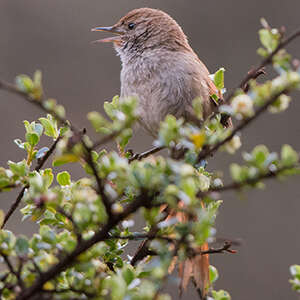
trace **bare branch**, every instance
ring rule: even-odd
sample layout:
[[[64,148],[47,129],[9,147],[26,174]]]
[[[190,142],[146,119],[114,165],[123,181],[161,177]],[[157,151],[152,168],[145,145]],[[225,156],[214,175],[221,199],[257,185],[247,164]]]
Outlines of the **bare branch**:
[[[158,146],[139,154],[138,153],[134,154],[132,154],[132,155],[129,159],[129,163],[130,163],[135,160],[141,160],[151,155],[160,151],[166,147],[163,146]]]
[[[200,255],[210,254],[212,254],[227,253],[225,252],[229,253],[234,254],[238,251],[231,249],[232,243],[229,241],[225,241],[223,246],[218,248],[209,248],[209,249],[205,251],[201,251]],[[196,253],[195,255],[197,255]]]

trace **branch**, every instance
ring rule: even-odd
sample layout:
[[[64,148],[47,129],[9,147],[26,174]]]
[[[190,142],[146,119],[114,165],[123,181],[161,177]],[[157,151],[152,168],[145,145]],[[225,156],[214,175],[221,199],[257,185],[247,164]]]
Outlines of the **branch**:
[[[22,280],[19,272],[21,270],[15,271],[15,270],[7,255],[3,253],[0,253],[0,254],[3,258],[6,264],[7,265],[10,272],[11,273],[16,277],[18,284],[20,287],[21,288],[25,287],[24,286],[24,284]]]
[[[92,150],[94,150],[99,147],[107,143],[122,133],[122,132],[126,127],[125,125],[124,127],[118,130],[114,131],[111,133],[106,135],[101,139],[100,140],[93,143]]]
[[[62,215],[66,217],[72,224],[74,232],[77,238],[77,242],[80,242],[82,240],[82,236],[80,230],[77,225],[73,218],[73,216],[65,211],[65,210],[60,207],[58,209],[57,207],[57,212],[58,212]]]
[[[86,157],[85,159],[87,163],[91,168],[96,180],[97,185],[97,189],[96,190],[97,194],[101,196],[101,199],[105,207],[105,208],[109,218],[110,217],[112,216],[112,212],[111,207],[112,204],[109,199],[106,195],[104,189],[102,180],[99,176],[98,172],[97,167],[93,160],[91,151],[93,149],[86,145],[86,144],[83,139],[81,141],[84,148],[86,149],[87,153]]]
[[[232,99],[234,95],[236,90],[240,88],[244,88],[250,80],[254,78],[253,74],[259,74],[260,71],[264,69],[264,67],[265,67],[271,63],[273,58],[279,51],[285,47],[295,39],[300,36],[300,29],[298,29],[292,34],[287,38],[283,40],[281,40],[276,49],[271,53],[255,68],[251,71],[247,73],[247,74],[244,78],[240,83],[238,87],[233,90],[232,92],[227,95],[224,101],[226,103],[230,103],[231,97]]]
[[[28,184],[25,186],[24,186],[18,195],[15,201],[11,206],[8,212],[6,213],[1,229],[3,229],[11,216],[17,208],[19,205],[24,195],[25,191],[29,186]],[[57,144],[61,138],[62,137],[58,137],[50,148],[43,157],[38,164],[35,169],[37,172],[43,167],[47,160],[54,151],[57,145]],[[1,83],[0,86],[1,88]]]
[[[20,96],[25,100],[38,107],[42,110],[54,116],[54,118],[58,120],[59,122],[68,126],[69,126],[72,131],[79,133],[80,131],[65,118],[56,113],[55,111],[48,108],[44,106],[44,103],[45,99],[43,98],[38,100],[33,98],[27,93],[21,90],[16,86],[15,85],[2,80],[0,80],[0,89],[5,90],[14,94]]]
[[[223,186],[211,188],[206,192],[204,192],[204,194],[210,193],[215,192],[220,192],[234,190],[238,190],[248,185],[254,185],[258,183],[260,181],[264,179],[270,179],[275,177],[279,175],[283,172],[289,170],[296,168],[300,168],[299,167],[298,163],[297,165],[287,166],[277,169],[279,170],[274,171],[270,171],[264,174],[262,174],[254,178],[251,178],[246,180],[242,182],[233,182],[229,184]],[[202,193],[202,195],[204,195],[202,191],[200,194]]]
[[[163,146],[158,146],[139,154],[138,153],[134,154],[133,154],[131,150],[128,151],[132,154],[130,158],[129,159],[129,163],[130,163],[135,160],[141,160],[151,155],[160,151],[166,147]]]
[[[145,193],[143,193],[127,206],[121,214],[112,215],[108,220],[108,222],[103,226],[101,230],[88,240],[84,240],[77,244],[76,248],[70,253],[66,257],[61,258],[59,262],[40,275],[31,286],[23,290],[22,293],[17,296],[16,300],[24,300],[29,299],[42,289],[43,285],[48,281],[54,278],[63,271],[71,265],[72,265],[78,256],[90,248],[95,244],[108,238],[109,238],[109,231],[114,227],[121,221],[123,220],[143,206],[149,206],[154,196],[149,196]]]
[[[234,96],[236,91],[239,89],[243,89],[246,93],[248,90],[249,86],[248,84],[251,79],[255,79],[260,75],[265,73],[265,67],[270,64],[271,64],[273,58],[279,51],[285,47],[295,39],[300,36],[300,29],[298,29],[292,34],[287,38],[283,40],[281,40],[275,50],[271,53],[255,68],[249,71],[242,81],[240,83],[237,88],[233,89],[225,98],[221,103],[222,104],[229,104]],[[226,114],[222,114],[221,122],[224,126],[225,125],[230,117],[230,116]]]
[[[101,178],[99,177],[97,169],[92,157],[91,151],[96,147],[105,143],[112,139],[120,133],[124,129],[121,129],[106,136],[100,141],[93,146],[89,147],[83,138],[83,135],[81,131],[66,119],[57,114],[56,112],[46,107],[43,103],[45,99],[38,100],[31,98],[27,93],[20,90],[14,85],[1,80],[0,81],[0,89],[8,91],[20,96],[34,105],[37,106],[44,111],[51,114],[60,122],[67,125],[72,131],[74,135],[79,137],[79,141],[80,141],[87,152],[85,159],[88,164],[91,168],[95,177],[98,186],[97,191],[101,197],[105,207],[108,215],[111,216],[111,204],[108,199],[104,192]],[[23,188],[18,197],[16,201],[13,205],[9,212],[7,220],[17,207],[22,198],[24,194],[25,190],[28,186],[26,186],[25,189]],[[43,159],[41,163],[37,168],[40,169],[51,153],[51,151],[48,156]],[[6,220],[3,224],[7,222]],[[54,147],[55,149],[56,143]]]
[[[264,67],[263,67],[259,69],[250,69],[248,73],[248,79],[246,83],[242,86],[239,87],[246,93],[249,91],[249,81],[253,79],[255,80],[256,79],[260,76],[262,75],[266,75],[266,72]]]
[[[271,105],[277,100],[279,96],[283,94],[287,94],[289,91],[289,89],[284,89],[284,90],[274,95],[261,106],[256,111],[252,116],[245,119],[238,124],[226,138],[212,146],[213,147],[208,147],[202,150],[199,154],[197,160],[199,162],[204,159],[208,157],[218,150],[218,149],[226,143],[230,141],[238,132],[242,130],[251,123],[265,111]]]
[[[229,241],[225,241],[223,246],[218,248],[209,248],[209,249],[205,251],[201,251],[201,255],[210,254],[212,254],[227,253],[225,252],[229,253],[234,254],[238,251],[231,249],[232,243]],[[197,255],[197,254],[198,253],[194,254]]]

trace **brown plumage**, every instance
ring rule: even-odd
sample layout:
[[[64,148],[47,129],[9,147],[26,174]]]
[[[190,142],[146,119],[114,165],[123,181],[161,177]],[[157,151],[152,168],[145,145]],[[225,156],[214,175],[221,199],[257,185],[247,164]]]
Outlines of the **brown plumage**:
[[[216,104],[211,99],[211,94],[216,94],[221,97],[210,77],[207,69],[190,46],[186,36],[177,22],[166,13],[156,9],[146,8],[140,8],[132,11],[123,17],[114,25],[110,27],[97,27],[92,31],[105,31],[115,33],[115,36],[103,39],[97,42],[112,42],[122,62],[121,81],[121,98],[136,96],[138,100],[138,112],[140,124],[153,136],[157,135],[160,123],[168,113],[178,117],[182,117],[186,120],[194,122],[195,118],[193,113],[192,102],[195,98],[200,98],[202,102],[204,119],[208,118],[213,112]],[[189,259],[178,267],[182,279],[181,288],[186,288],[190,277],[193,276],[197,286],[201,291],[203,297],[205,299],[209,282],[209,262],[208,255],[199,255]],[[186,217],[181,213],[176,216],[182,222],[186,221]],[[200,248],[207,251],[207,243]]]
[[[160,123],[168,113],[178,117],[183,117],[188,121],[194,121],[192,101],[199,96],[202,100],[205,119],[214,111],[215,105],[209,96],[219,93],[209,76],[209,72],[190,46],[186,36],[176,21],[167,14],[159,10],[146,8],[132,10],[112,27],[97,27],[92,31],[108,31],[116,34],[116,36],[99,40],[101,42],[113,42],[115,48],[122,61],[121,82],[121,97],[137,96],[139,103],[138,112],[141,125],[153,136],[157,135]]]

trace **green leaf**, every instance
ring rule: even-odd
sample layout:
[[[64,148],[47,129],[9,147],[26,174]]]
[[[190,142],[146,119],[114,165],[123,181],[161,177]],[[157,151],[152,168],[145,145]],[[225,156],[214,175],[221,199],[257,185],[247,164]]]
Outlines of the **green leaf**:
[[[15,250],[17,255],[21,257],[26,256],[28,254],[29,250],[29,243],[26,237],[21,236],[17,238],[15,246]]]
[[[124,129],[120,135],[119,134],[118,141],[119,145],[123,152],[125,149],[125,148],[127,145],[133,134],[132,129],[130,128],[126,128],[128,129]]]
[[[56,235],[55,233],[49,226],[43,225],[42,227],[41,225],[39,232],[43,240],[48,243],[52,244],[56,239]]]
[[[34,124],[34,130],[40,137],[42,135],[43,131],[43,126],[41,124],[37,123],[38,124]]]
[[[95,111],[93,112],[88,113],[88,118],[95,130],[96,131],[98,132],[103,127],[107,127],[108,125],[108,121],[98,112]]]
[[[291,275],[296,276],[300,275],[300,265],[293,265],[291,266],[290,267],[290,271]]]
[[[5,215],[3,211],[3,210],[0,209],[0,229],[2,227],[5,217]]]
[[[26,160],[24,160],[22,161],[17,163],[10,161],[8,161],[8,164],[11,171],[16,175],[21,176],[25,176],[26,174]]]
[[[51,137],[54,139],[56,139],[59,135],[57,128],[57,124],[56,119],[55,121],[51,115],[47,115],[47,118],[39,118],[39,120],[43,126],[45,130],[44,134]]]
[[[239,181],[241,180],[241,168],[238,164],[234,163],[230,165],[230,170],[231,176],[233,180],[238,182]]]
[[[272,29],[272,30],[263,28],[265,29],[259,29],[259,37],[262,44],[267,50],[269,53],[275,50],[279,42],[280,36],[280,35],[276,29]]]
[[[33,82],[29,76],[22,74],[23,75],[18,75],[16,78],[16,84],[19,89],[24,92],[29,93],[33,90],[34,86]]]
[[[57,174],[57,182],[62,186],[70,185],[71,183],[71,178],[70,174],[66,171],[64,171]]]
[[[77,155],[73,154],[64,154],[60,156],[55,158],[52,164],[55,167],[63,165],[63,164],[72,163],[79,161],[79,157]]]
[[[210,265],[209,268],[209,274],[210,282],[213,283],[219,278],[218,270],[212,265]]]
[[[47,169],[46,169],[41,172],[45,187],[48,188],[49,188],[53,181],[54,176],[52,171],[53,170],[49,168]]]
[[[42,74],[40,70],[36,70],[34,74],[33,79],[34,84],[36,87],[40,87],[42,82]]]
[[[212,291],[212,295],[214,300],[230,300],[231,298],[228,292],[227,292],[223,290],[218,290],[220,291]]]
[[[26,133],[26,141],[33,147],[37,145],[39,141],[39,135],[36,133]]]
[[[130,266],[128,266],[122,271],[123,277],[125,280],[127,285],[129,285],[131,283],[135,276],[134,275],[133,268]]]
[[[286,144],[282,146],[281,152],[281,156],[282,162],[284,166],[292,166],[298,163],[299,159],[299,156],[297,152],[289,145],[286,145]]]
[[[224,87],[224,74],[225,70],[224,68],[220,68],[215,74],[214,77],[214,82],[216,86],[218,89],[219,90],[223,89]]]

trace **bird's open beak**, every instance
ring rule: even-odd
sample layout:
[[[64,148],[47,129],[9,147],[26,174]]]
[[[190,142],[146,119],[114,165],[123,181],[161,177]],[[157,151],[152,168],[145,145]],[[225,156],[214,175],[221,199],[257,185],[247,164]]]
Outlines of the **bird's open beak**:
[[[94,32],[97,31],[101,31],[113,33],[118,35],[115,36],[106,38],[94,41],[93,43],[104,42],[112,42],[117,43],[121,41],[121,39],[120,35],[124,34],[124,32],[118,28],[113,26],[109,27],[96,27],[90,30]]]

